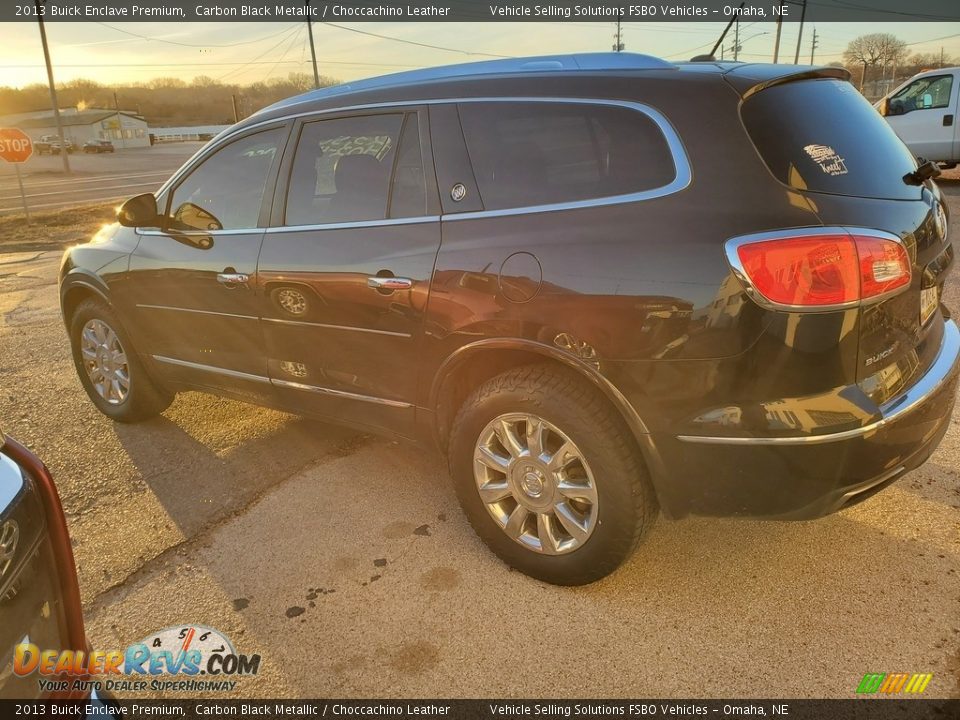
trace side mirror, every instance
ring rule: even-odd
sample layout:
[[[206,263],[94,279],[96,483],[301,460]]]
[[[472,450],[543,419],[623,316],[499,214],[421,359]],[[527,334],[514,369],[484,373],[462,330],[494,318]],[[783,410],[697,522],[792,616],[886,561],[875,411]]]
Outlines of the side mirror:
[[[129,199],[118,210],[117,217],[119,224],[128,227],[159,226],[159,217],[156,199],[152,193],[145,193]]]
[[[925,109],[931,108],[933,105],[933,98],[931,93],[925,93],[922,97],[922,108]]]
[[[881,116],[885,117],[889,115],[890,106],[890,102],[889,98],[885,97],[878,103],[878,110]]]

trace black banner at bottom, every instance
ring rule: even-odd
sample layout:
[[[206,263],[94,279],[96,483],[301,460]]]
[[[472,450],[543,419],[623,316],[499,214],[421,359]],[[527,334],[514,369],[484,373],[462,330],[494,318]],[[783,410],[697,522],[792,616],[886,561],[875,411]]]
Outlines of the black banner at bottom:
[[[960,700],[858,698],[846,700],[515,700],[358,700],[354,699],[296,700],[166,700],[30,701],[0,700],[0,719],[20,717],[110,719],[125,718],[302,718],[339,720],[353,718],[489,719],[494,718],[721,718],[761,717],[797,720],[944,720],[960,718]]]

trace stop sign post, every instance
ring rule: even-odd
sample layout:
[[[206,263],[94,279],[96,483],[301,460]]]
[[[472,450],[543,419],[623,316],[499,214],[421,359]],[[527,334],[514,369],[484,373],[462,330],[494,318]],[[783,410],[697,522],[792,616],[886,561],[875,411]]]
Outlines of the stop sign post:
[[[33,145],[30,137],[21,130],[16,128],[0,128],[0,158],[9,163],[14,163],[17,179],[25,214],[28,221],[30,220],[29,211],[20,171],[20,165],[28,160],[33,155]]]

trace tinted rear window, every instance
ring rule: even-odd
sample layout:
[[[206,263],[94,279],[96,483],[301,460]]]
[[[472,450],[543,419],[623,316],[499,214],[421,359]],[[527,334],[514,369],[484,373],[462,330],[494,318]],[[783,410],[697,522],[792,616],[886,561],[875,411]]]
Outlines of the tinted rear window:
[[[676,170],[666,139],[657,124],[643,113],[619,106],[544,102],[478,102],[462,104],[459,109],[462,127],[484,206],[487,210],[552,204],[625,194],[662,187],[675,180]]]
[[[887,123],[860,93],[849,83],[837,80],[811,80],[788,83],[763,90],[745,102],[742,109],[743,122],[758,150],[771,171],[779,180],[794,188],[825,193],[892,199],[916,199],[918,189],[905,184],[902,176],[916,169],[914,158]]]

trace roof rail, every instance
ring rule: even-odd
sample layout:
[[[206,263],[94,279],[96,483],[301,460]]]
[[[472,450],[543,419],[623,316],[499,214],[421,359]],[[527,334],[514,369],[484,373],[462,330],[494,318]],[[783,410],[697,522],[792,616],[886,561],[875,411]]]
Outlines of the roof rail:
[[[407,71],[369,78],[307,92],[278,102],[264,109],[269,110],[309,101],[313,101],[348,93],[402,85],[457,78],[504,74],[573,71],[598,71],[676,69],[676,65],[653,56],[626,52],[603,52],[500,59],[443,66]]]

